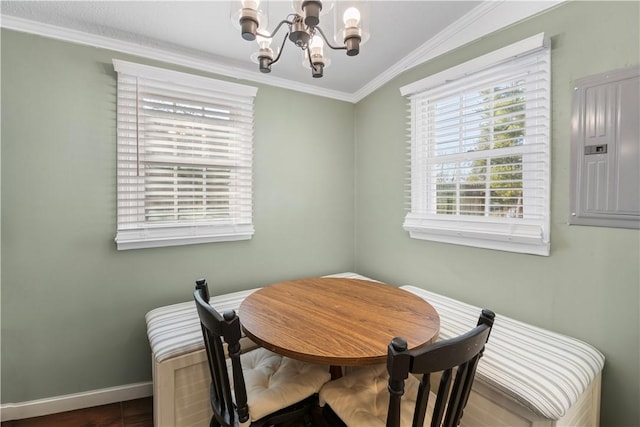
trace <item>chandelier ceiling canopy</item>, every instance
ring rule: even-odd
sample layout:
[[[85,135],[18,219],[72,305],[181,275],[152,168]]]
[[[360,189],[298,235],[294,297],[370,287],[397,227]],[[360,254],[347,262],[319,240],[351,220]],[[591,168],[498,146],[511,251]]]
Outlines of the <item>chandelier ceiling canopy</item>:
[[[330,63],[330,59],[324,55],[324,45],[334,50],[345,50],[348,56],[358,55],[361,45],[367,41],[369,34],[363,25],[367,21],[362,19],[364,2],[346,1],[292,0],[292,12],[277,24],[271,33],[268,29],[268,2],[264,0],[241,0],[239,7],[233,5],[231,15],[232,21],[240,26],[242,38],[249,41],[257,41],[259,49],[251,58],[258,63],[261,73],[271,73],[271,66],[279,60],[284,49],[287,39],[301,49],[304,57],[303,64],[310,68],[315,79],[323,76],[324,70]],[[320,26],[320,17],[333,14],[334,45]],[[271,47],[271,42],[282,28],[286,31],[276,55]]]

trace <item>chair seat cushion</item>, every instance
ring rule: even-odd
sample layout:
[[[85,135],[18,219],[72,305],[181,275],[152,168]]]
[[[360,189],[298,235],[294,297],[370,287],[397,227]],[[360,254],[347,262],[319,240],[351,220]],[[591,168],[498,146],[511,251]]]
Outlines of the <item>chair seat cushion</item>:
[[[348,374],[339,379],[327,383],[320,392],[319,397],[321,406],[328,404],[331,408],[342,420],[348,427],[385,427],[389,402],[388,381],[388,375],[385,363],[368,367],[360,367],[349,370]],[[410,374],[405,383],[405,392],[401,401],[401,426],[411,426],[412,419],[415,407],[419,381],[416,377]],[[429,416],[432,412],[432,406],[436,396],[431,393],[427,410],[427,417],[424,424],[429,425]]]
[[[257,348],[241,355],[241,360],[247,393],[247,398],[250,416],[252,421],[260,419],[272,413],[301,401],[318,392],[324,384],[330,380],[330,374],[327,366],[308,363],[282,356],[263,348]],[[228,373],[232,372],[230,359],[227,359]]]
[[[604,355],[594,347],[589,344],[574,338],[528,324],[497,313],[486,350],[477,368],[476,379],[498,390],[528,408],[536,414],[551,420],[558,420],[564,417],[602,370],[605,362]],[[400,288],[420,296],[432,305],[439,314],[441,323],[439,340],[452,338],[465,332],[476,323],[480,308],[415,286],[401,286]],[[333,276],[370,280],[374,280],[354,273],[344,273]]]

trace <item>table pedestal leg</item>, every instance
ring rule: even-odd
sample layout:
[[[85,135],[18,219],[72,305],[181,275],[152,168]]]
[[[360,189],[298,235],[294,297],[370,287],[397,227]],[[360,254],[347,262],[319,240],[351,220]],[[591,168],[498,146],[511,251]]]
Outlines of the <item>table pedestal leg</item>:
[[[333,380],[337,379],[342,377],[342,368],[341,366],[337,366],[331,365],[329,369],[330,371],[332,381]]]

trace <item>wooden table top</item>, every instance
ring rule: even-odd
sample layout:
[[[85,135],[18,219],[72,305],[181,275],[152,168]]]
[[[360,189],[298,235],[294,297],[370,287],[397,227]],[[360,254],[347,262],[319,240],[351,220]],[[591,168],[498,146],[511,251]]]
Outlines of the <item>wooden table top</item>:
[[[263,288],[253,293],[244,300],[240,307],[240,319],[247,336],[262,346],[277,353],[303,361],[340,366],[368,365],[386,362],[387,347],[393,337],[400,336],[407,340],[409,349],[417,348],[433,341],[439,333],[440,319],[435,309],[421,298],[409,292],[390,285],[364,280],[340,278],[311,278],[278,283]]]

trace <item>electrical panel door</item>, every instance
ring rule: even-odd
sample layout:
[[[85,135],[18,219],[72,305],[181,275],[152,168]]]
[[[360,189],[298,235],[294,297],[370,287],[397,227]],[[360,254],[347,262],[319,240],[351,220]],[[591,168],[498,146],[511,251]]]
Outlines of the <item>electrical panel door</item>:
[[[634,67],[586,78],[579,81],[574,90],[572,126],[572,166],[570,224],[631,228],[640,228],[640,67]]]

